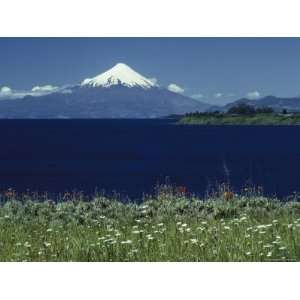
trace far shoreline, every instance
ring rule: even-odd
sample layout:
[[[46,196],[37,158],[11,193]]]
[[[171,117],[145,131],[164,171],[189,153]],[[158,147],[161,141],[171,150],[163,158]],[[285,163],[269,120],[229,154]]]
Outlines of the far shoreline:
[[[266,107],[256,108],[252,106],[244,104],[240,104],[231,108],[225,112],[213,111],[215,112],[200,112],[188,113],[178,119],[177,124],[190,125],[223,125],[258,126],[256,125],[265,126],[295,126],[300,125],[300,112],[288,112],[284,108],[281,113],[276,111],[270,107]]]

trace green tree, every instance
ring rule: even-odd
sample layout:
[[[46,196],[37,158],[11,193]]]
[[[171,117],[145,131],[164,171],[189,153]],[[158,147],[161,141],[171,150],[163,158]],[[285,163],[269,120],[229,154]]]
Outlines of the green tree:
[[[241,103],[237,105],[232,107],[228,110],[228,113],[231,114],[248,115],[255,114],[255,112],[256,112],[254,107],[245,103]]]

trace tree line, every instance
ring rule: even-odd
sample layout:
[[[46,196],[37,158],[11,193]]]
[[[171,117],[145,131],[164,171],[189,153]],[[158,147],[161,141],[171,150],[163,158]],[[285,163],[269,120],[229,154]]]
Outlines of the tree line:
[[[212,112],[198,112],[188,113],[184,116],[190,117],[194,117],[208,115],[213,115],[215,116],[223,114],[240,115],[245,115],[266,114],[270,114],[275,112],[273,108],[271,107],[261,107],[255,108],[254,106],[246,104],[247,103],[240,103],[236,105],[229,108],[227,112],[223,113],[217,110],[216,110]],[[283,108],[282,113],[283,114],[287,114],[287,110]]]

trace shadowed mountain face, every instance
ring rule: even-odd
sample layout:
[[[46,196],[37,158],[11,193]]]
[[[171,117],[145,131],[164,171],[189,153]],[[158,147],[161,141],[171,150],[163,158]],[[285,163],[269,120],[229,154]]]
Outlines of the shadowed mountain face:
[[[208,109],[209,105],[170,91],[156,87],[146,89],[139,87],[126,87],[122,85],[115,85],[108,88],[102,87],[79,86],[69,89],[67,93],[59,92],[41,96],[27,96],[21,99],[12,99],[0,101],[0,118],[153,118],[162,117],[173,114],[182,114],[195,111],[204,111]]]
[[[62,89],[58,92],[53,92],[46,95],[25,96],[21,99],[9,99],[0,101],[0,118],[156,118],[176,114],[181,114],[198,111],[201,112],[207,110],[210,105],[195,100],[177,93],[172,92],[167,89],[161,88],[155,83],[135,71],[124,63],[119,63],[110,69],[92,78],[87,78],[83,80],[81,84],[70,88]]]
[[[251,100],[244,98],[230,103],[226,105],[222,108],[220,109],[226,111],[232,107],[237,105],[243,103],[253,106],[257,108],[268,107],[272,107],[275,111],[279,112],[285,109],[290,112],[293,112],[300,111],[300,97],[290,98],[283,98],[273,96],[269,96],[256,100]]]
[[[51,85],[40,87],[39,94],[34,94],[34,89],[21,98],[15,99],[11,96],[6,99],[1,98],[0,105],[0,118],[54,118],[83,118],[87,119],[92,118],[155,118],[166,117],[172,115],[181,115],[186,113],[212,111],[226,111],[232,107],[242,103],[248,104],[257,108],[266,107],[272,107],[275,111],[279,112],[284,109],[290,112],[300,111],[300,97],[290,98],[281,98],[272,96],[268,96],[257,100],[252,100],[244,98],[227,104],[224,106],[213,106],[172,91],[167,88],[162,88],[154,81],[140,74],[124,63],[118,63],[110,69],[94,77],[85,79],[78,85],[73,85],[72,87],[51,89]]]

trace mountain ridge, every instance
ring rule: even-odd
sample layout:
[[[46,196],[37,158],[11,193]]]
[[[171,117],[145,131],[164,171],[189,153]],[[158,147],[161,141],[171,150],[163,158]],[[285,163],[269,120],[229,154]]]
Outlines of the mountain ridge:
[[[84,80],[79,84],[63,89],[42,95],[29,95],[16,99],[6,99],[0,101],[0,118],[156,118],[163,117],[174,114],[182,114],[193,111],[205,111],[210,105],[196,100],[181,94],[170,91],[168,89],[160,87],[155,83],[135,71],[125,64],[119,63],[112,68],[92,78],[88,78]]]
[[[268,95],[268,96],[258,99],[254,100],[255,99],[242,98],[235,101],[229,103],[220,108],[222,109],[220,110],[226,111],[232,107],[242,103],[253,106],[256,108],[268,107],[272,107],[275,111],[279,112],[283,110],[284,109],[291,112],[296,112],[300,111],[300,97],[277,97],[272,95]],[[212,108],[211,106],[210,111]]]
[[[266,107],[271,107],[278,112],[284,110],[291,112],[300,111],[300,97],[278,97],[270,95],[256,100],[246,98],[242,98],[226,104],[222,106],[211,105],[207,103],[196,100],[181,93],[176,93],[166,88],[159,86],[155,81],[140,74],[124,63],[117,63],[115,66],[94,77],[84,79],[80,83],[66,87],[59,88],[50,86],[38,87],[36,92],[33,88],[31,93],[17,98],[8,97],[0,100],[0,118],[155,118],[166,117],[172,115],[181,115],[186,113],[210,111],[227,111],[232,107],[242,103],[248,104],[257,108]]]

